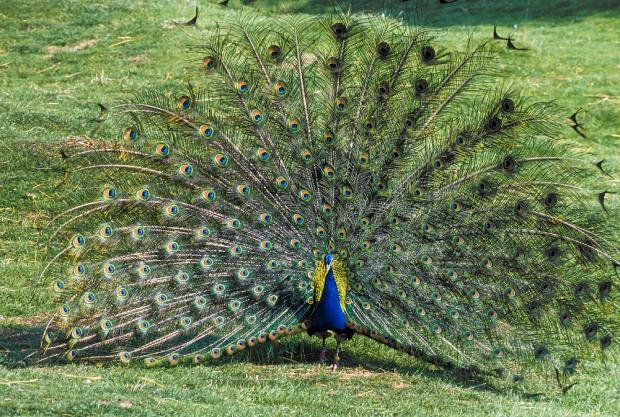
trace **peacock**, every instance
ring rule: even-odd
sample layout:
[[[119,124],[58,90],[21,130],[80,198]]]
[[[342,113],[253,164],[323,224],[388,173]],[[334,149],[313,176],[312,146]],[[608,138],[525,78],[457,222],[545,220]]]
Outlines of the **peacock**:
[[[435,32],[389,16],[343,12],[328,16],[283,16],[264,18],[242,14],[221,23],[193,45],[193,63],[177,77],[188,81],[175,91],[143,90],[129,101],[101,107],[100,123],[95,133],[66,140],[61,151],[66,173],[57,198],[66,206],[48,224],[47,244],[53,253],[42,274],[59,306],[42,336],[41,349],[29,359],[36,364],[79,361],[166,366],[213,361],[302,331],[323,339],[319,362],[327,362],[326,337],[337,339],[332,368],[338,368],[341,343],[362,335],[443,369],[462,369],[511,387],[542,374],[565,384],[587,359],[603,356],[613,348],[617,327],[619,244],[610,229],[606,192],[597,192],[608,172],[602,161],[596,164],[564,138],[570,131],[565,112],[553,102],[539,102],[519,94],[493,64],[496,54],[487,42],[456,53],[440,46]]]

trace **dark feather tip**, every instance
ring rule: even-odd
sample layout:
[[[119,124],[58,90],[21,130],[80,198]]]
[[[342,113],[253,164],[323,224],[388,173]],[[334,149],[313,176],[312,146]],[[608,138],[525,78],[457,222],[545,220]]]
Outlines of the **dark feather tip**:
[[[103,113],[109,110],[108,109],[105,105],[104,105],[101,103],[97,103],[99,107],[101,113]]]
[[[526,51],[530,49],[528,48],[519,48],[514,45],[511,38],[509,36],[507,39],[507,48],[513,50],[522,51]]]
[[[606,162],[606,160],[604,159],[595,164],[598,169],[604,174],[608,176],[611,176],[611,174],[610,174],[604,170],[602,164]]]
[[[604,191],[598,194],[598,201],[605,212],[608,213],[608,211],[604,204],[605,202],[605,195],[608,194],[615,194],[615,192],[605,191]]]
[[[184,24],[187,26],[195,26],[197,22],[198,15],[198,11],[199,11],[198,7],[196,7],[195,16]]]
[[[447,4],[454,3],[459,0],[439,0],[439,3],[442,4]]]
[[[580,136],[585,139],[587,138],[585,134],[579,130],[581,126],[577,124],[576,125],[572,125],[571,128]]]
[[[497,32],[496,25],[494,25],[493,34],[493,39],[498,40],[508,40],[508,38],[501,37]]]
[[[569,117],[570,120],[575,124],[580,126],[579,122],[577,120],[577,114],[583,109],[581,108],[580,108],[570,116]]]

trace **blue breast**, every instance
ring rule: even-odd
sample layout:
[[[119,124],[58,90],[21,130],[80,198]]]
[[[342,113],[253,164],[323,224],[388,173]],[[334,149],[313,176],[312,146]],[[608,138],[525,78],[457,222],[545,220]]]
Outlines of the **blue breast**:
[[[312,331],[324,331],[328,330],[339,331],[344,331],[346,327],[346,320],[340,304],[340,298],[332,270],[330,269],[326,277],[325,284],[321,298],[313,313],[312,320]]]

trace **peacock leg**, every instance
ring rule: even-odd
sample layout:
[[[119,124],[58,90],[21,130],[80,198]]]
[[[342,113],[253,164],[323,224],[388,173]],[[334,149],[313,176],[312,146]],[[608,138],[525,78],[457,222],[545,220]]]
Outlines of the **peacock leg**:
[[[326,361],[326,355],[327,351],[326,346],[326,339],[327,335],[328,334],[324,333],[321,335],[322,339],[322,347],[319,358],[319,362],[320,364],[324,364]]]
[[[336,351],[335,353],[333,362],[331,366],[333,372],[337,370],[340,359],[340,345],[343,339],[340,335],[336,335]]]

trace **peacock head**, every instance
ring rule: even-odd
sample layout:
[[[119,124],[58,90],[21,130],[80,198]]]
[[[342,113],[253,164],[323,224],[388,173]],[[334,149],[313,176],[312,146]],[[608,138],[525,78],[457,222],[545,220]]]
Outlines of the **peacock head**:
[[[326,266],[330,265],[333,261],[333,255],[329,253],[327,253],[324,257],[324,263]]]

